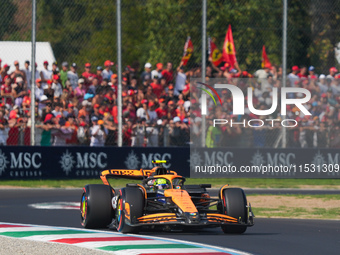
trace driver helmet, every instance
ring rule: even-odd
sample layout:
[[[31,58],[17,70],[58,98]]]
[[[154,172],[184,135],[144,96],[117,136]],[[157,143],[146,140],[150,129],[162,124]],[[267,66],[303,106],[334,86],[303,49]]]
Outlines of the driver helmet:
[[[161,190],[168,189],[169,187],[168,183],[167,185],[167,180],[163,178],[159,178],[161,179],[156,179],[154,183],[154,187],[155,185],[156,189]]]

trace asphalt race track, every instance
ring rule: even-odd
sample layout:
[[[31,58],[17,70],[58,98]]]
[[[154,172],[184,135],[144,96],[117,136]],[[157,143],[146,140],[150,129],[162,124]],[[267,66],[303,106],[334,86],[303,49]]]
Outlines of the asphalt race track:
[[[231,248],[256,254],[329,254],[339,254],[340,246],[340,221],[310,220],[270,219],[265,219],[255,218],[255,226],[248,229],[244,235],[226,235],[218,228],[208,229],[204,229],[200,231],[170,232],[160,232],[146,231],[141,234],[191,241]],[[75,202],[80,200],[81,193],[81,189],[4,189],[0,191],[0,221],[5,222],[58,226],[73,227],[80,227],[80,218],[79,211],[75,210],[61,210],[35,209],[28,206],[28,204],[50,202]],[[250,189],[246,193],[254,193]]]

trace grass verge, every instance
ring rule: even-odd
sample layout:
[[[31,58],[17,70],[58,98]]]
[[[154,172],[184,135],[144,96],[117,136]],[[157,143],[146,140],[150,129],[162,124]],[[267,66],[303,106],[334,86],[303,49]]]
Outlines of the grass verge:
[[[340,189],[340,179],[262,179],[240,178],[231,179],[221,178],[202,179],[198,178],[187,178],[186,184],[201,184],[205,183],[212,184],[213,188],[218,188],[225,184],[229,184],[234,187],[251,188],[294,188],[327,189]],[[98,178],[96,179],[61,180],[4,180],[0,181],[0,186],[15,186],[19,187],[42,188],[71,188],[69,187],[78,188],[82,187],[86,184],[98,184],[103,182]],[[114,179],[109,182],[115,187],[120,187],[125,186],[126,183],[139,183],[140,181],[129,180],[125,179]]]
[[[247,195],[248,202],[251,202],[253,211],[256,217],[273,218],[292,218],[315,219],[327,219],[340,220],[340,195],[267,195]]]

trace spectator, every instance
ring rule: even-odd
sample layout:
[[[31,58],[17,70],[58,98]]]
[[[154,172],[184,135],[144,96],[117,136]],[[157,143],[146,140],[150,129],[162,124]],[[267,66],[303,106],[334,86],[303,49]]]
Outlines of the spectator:
[[[301,71],[297,74],[300,79],[307,79],[308,77],[307,71],[307,67],[305,66],[301,66],[300,70]]]
[[[53,120],[55,120],[54,127],[51,131],[51,133],[53,141],[53,146],[65,146],[66,144],[66,140],[71,138],[73,130],[73,129],[67,126],[66,127],[66,122],[64,118],[60,115],[59,115]]]
[[[114,122],[112,115],[105,120],[105,127],[108,133],[107,134],[105,142],[105,146],[116,146],[117,144],[117,127]]]
[[[23,99],[24,96],[28,94],[27,93],[24,87],[24,81],[22,77],[18,77],[16,78],[16,82],[12,87],[12,95],[15,101],[15,105],[20,106],[22,105]]]
[[[70,130],[71,134],[71,137],[68,139],[66,139],[66,143],[67,145],[71,145],[73,146],[78,145],[78,140],[77,136],[78,126],[76,124],[74,116],[70,115],[67,118],[67,123],[66,121],[65,127],[66,127]]]
[[[14,79],[18,77],[21,77],[23,80],[25,86],[26,83],[26,79],[25,72],[21,70],[20,71],[19,63],[18,61],[14,61],[15,70],[11,73],[11,78]]]
[[[175,87],[174,95],[177,96],[182,92],[186,83],[186,75],[184,71],[184,66],[181,64],[177,69],[177,73]]]
[[[167,115],[168,119],[172,119],[177,116],[176,108],[175,107],[175,103],[173,101],[169,101],[168,104],[168,110]]]
[[[315,81],[318,77],[316,73],[315,75],[315,67],[314,66],[310,66],[308,69],[309,73],[308,78],[310,79],[314,79]]]
[[[67,117],[65,118],[71,117],[75,118],[75,116],[78,116],[78,112],[77,107],[76,109],[72,103],[68,103],[67,107],[68,108],[63,111],[63,116]]]
[[[140,79],[141,77],[141,82],[144,83],[142,82],[151,80],[151,70],[152,66],[151,63],[146,63],[144,67],[145,69],[145,71],[141,74]]]
[[[50,102],[53,102],[54,96],[54,89],[52,87],[52,80],[48,80],[47,83],[47,88],[44,89],[44,94]]]
[[[79,126],[77,132],[77,137],[79,144],[80,145],[84,146],[85,145],[89,145],[90,141],[89,138],[89,131],[88,122],[85,117],[86,116],[81,116],[79,119]]]
[[[161,63],[157,63],[156,65],[156,69],[151,72],[151,79],[154,79],[156,76],[156,79],[160,79],[162,78],[163,64]]]
[[[174,76],[173,75],[173,69],[172,71],[173,66],[171,62],[168,62],[165,70],[162,71],[162,77],[165,77],[167,84],[172,83],[173,81]]]
[[[118,84],[118,78],[117,74],[113,74],[111,77],[110,83],[108,83],[109,87],[110,85],[112,89],[117,96],[118,88],[117,90],[118,86],[117,88]]]
[[[295,82],[300,80],[299,76],[297,75],[299,71],[299,67],[298,66],[294,66],[292,67],[292,71],[293,72],[289,73],[288,77],[287,77],[290,83],[290,87],[294,87],[295,86]]]
[[[257,70],[254,74],[255,77],[258,78],[260,83],[262,82],[260,81],[267,79],[267,78],[270,73],[271,68],[271,64],[267,63],[264,67],[265,68]],[[227,67],[229,67],[229,65],[227,62]]]
[[[135,121],[137,116],[136,115],[136,111],[134,105],[132,103],[128,103],[127,107],[124,111],[123,109],[123,114],[124,118],[130,119],[134,122]]]
[[[326,76],[323,74],[322,73],[319,77],[319,82],[317,84],[320,90],[320,93],[324,93],[328,90],[328,86],[326,82]]]
[[[85,82],[83,78],[80,78],[78,81],[78,87],[76,87],[75,91],[74,89],[75,96],[78,100],[79,103],[83,103],[82,102],[84,98],[86,93],[86,88],[85,90],[84,84]]]
[[[39,100],[42,95],[44,95],[44,91],[42,87],[42,83],[40,78],[36,79],[35,95],[35,99],[38,100]]]
[[[165,100],[166,99],[163,98],[159,99],[159,107],[155,110],[157,114],[158,119],[162,119],[162,117],[167,116],[167,110]]]
[[[136,93],[138,89],[138,86],[136,77],[134,77],[130,80],[130,84],[128,88],[130,90],[134,90],[135,92]]]
[[[6,142],[8,138],[9,127],[7,119],[4,116],[4,112],[0,110],[0,144],[1,146],[6,145]]]
[[[107,133],[107,132],[103,125],[103,121],[98,119],[95,115],[91,118],[92,124],[92,128],[90,128],[90,132],[91,138],[90,146],[94,147],[103,146],[104,146],[105,141]]]
[[[19,145],[19,135],[21,123],[21,120],[19,120],[19,116],[20,117],[18,113],[19,111],[19,106],[15,105],[9,115],[8,124],[9,128],[8,133],[8,137],[6,143],[8,145]]]
[[[40,114],[42,117],[42,119],[46,120],[45,119],[48,114],[52,114],[53,116],[52,111],[52,107],[51,102],[50,104],[48,100],[45,100],[45,97],[47,96],[41,96],[43,97],[39,100],[42,100],[42,102],[47,102],[44,105],[44,107],[41,114]]]
[[[97,66],[96,73],[95,79],[96,78],[98,82],[98,84],[101,84],[103,80],[103,68],[101,66]]]
[[[10,68],[10,65],[6,64],[4,64],[3,68],[1,70],[1,79],[0,79],[2,83],[4,81],[4,77],[8,75],[9,77],[9,73],[8,72]]]
[[[12,80],[10,76],[8,75],[7,74],[4,78],[4,83],[5,84],[1,85],[1,92],[2,102],[3,104],[7,104],[12,105],[13,102],[12,97]]]
[[[54,98],[60,98],[62,94],[62,87],[60,83],[59,82],[59,76],[56,74],[52,76],[52,87],[51,87],[54,91]]]
[[[43,89],[47,88],[47,81],[51,79],[52,79],[52,73],[53,75],[52,71],[48,70],[48,65],[49,65],[48,61],[44,61],[43,63],[44,69],[40,72],[40,76],[42,83],[42,85]]]
[[[108,85],[106,81],[102,81],[100,84],[99,81],[95,78],[93,81],[94,88],[95,90],[95,94],[102,96],[101,99],[104,99],[102,98],[108,91],[112,91],[112,88]]]
[[[156,126],[156,122],[152,121],[146,121],[145,137],[145,145],[143,146],[150,147],[158,147],[158,136],[159,134],[158,129]]]
[[[209,148],[215,148],[221,145],[222,133],[221,128],[220,126],[216,126],[214,127],[211,119],[209,119],[209,125],[206,135],[206,147]]]
[[[149,85],[152,87],[152,91],[156,96],[158,99],[163,94],[164,88],[159,82],[160,80],[156,74],[153,79],[153,82]]]
[[[24,64],[25,68],[24,67],[23,71],[25,74],[26,80],[26,84],[25,84],[27,88],[31,88],[32,79],[32,75],[31,71],[29,67],[30,65],[30,61],[26,60]],[[38,78],[37,76],[36,78]]]
[[[132,144],[132,120],[127,119],[126,124],[123,125],[123,146],[131,146]]]
[[[67,77],[70,82],[73,89],[74,90],[78,85],[78,80],[79,80],[77,72],[77,65],[76,63],[72,63],[71,68],[70,66],[70,71],[67,72]]]
[[[106,60],[104,63],[104,65],[105,69],[103,70],[102,75],[103,79],[105,79],[110,80],[110,79],[113,74],[112,69],[111,71],[111,67],[115,64],[109,60]]]
[[[202,122],[202,118],[200,117],[195,117],[193,121],[191,133],[193,145],[196,146],[200,147],[200,146],[202,143],[202,136],[201,138],[202,132],[202,128],[201,124]]]
[[[152,86],[149,85],[147,88],[147,90],[145,96],[145,100],[146,98],[149,102],[151,101],[155,102],[157,100],[157,96],[153,93],[153,89]]]
[[[326,80],[327,79],[333,80],[335,78],[335,74],[339,71],[334,67],[331,67],[329,70],[329,74],[326,76]]]
[[[59,69],[56,61],[55,60],[52,64],[52,77],[54,75],[58,75],[59,76],[60,69],[59,71]]]
[[[93,109],[93,113],[91,115],[91,120],[93,116],[95,116],[99,119],[102,119],[103,117],[103,116],[99,111],[100,105],[98,104],[94,104]]]
[[[68,69],[69,67],[68,62],[64,61],[63,63],[62,61],[62,70],[60,72],[60,79],[62,87],[62,88],[66,88],[66,82],[68,79]]]
[[[157,114],[155,110],[156,108],[156,106],[154,102],[150,101],[148,105],[149,107],[147,111],[148,120],[153,124],[157,121]]]
[[[85,80],[85,85],[86,91],[92,83],[92,81],[95,76],[95,74],[91,73],[91,65],[90,63],[86,63],[85,66],[85,72],[82,73],[82,76]]]
[[[52,113],[55,117],[59,115],[63,115],[62,111],[62,107],[60,106],[63,106],[59,103],[57,104],[55,104],[54,109],[52,112]]]
[[[43,146],[50,146],[52,137],[51,134],[51,130],[53,126],[55,116],[54,118],[53,114],[49,113],[50,114],[47,114],[44,120],[43,124],[37,125],[37,129],[38,128],[42,129],[40,145]]]
[[[137,147],[146,146],[145,140],[146,138],[146,118],[139,118],[136,124],[132,126],[132,132],[133,136],[132,138],[132,142],[131,146]]]
[[[148,100],[144,99],[141,101],[142,107],[138,108],[136,114],[137,118],[141,119],[145,118],[146,120],[149,119],[148,114]]]
[[[170,138],[170,146],[179,146],[183,145],[183,140],[181,127],[181,123],[180,118],[176,116],[172,119],[174,120],[170,120],[169,134]]]

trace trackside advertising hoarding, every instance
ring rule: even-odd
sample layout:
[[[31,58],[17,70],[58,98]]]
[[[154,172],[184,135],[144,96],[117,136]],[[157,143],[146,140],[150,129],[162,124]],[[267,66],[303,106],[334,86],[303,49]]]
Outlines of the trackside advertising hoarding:
[[[168,160],[165,166],[176,171],[183,176],[189,176],[190,172],[189,161],[189,148],[136,148],[98,147],[22,147],[0,146],[0,179],[62,179],[99,178],[100,172],[106,169],[150,169],[154,167],[153,160]]]
[[[339,168],[340,160],[340,151],[335,149],[259,149],[197,148],[192,150],[188,147],[158,148],[128,148],[106,147],[99,148],[79,147],[19,147],[1,146],[0,151],[0,180],[11,179],[17,180],[28,179],[67,179],[98,178],[102,170],[109,169],[150,169],[154,166],[151,160],[167,160],[165,166],[186,177],[213,178],[340,178]]]

